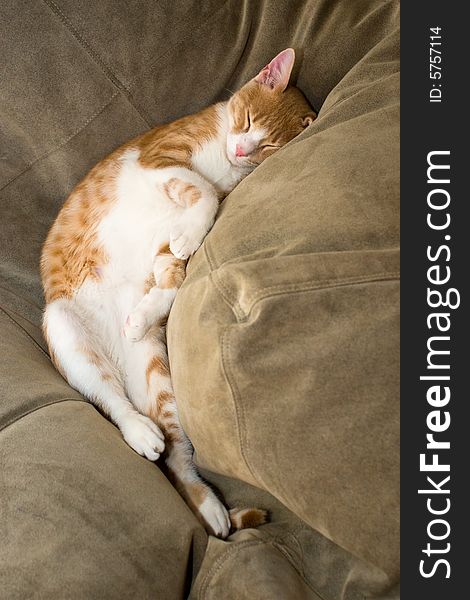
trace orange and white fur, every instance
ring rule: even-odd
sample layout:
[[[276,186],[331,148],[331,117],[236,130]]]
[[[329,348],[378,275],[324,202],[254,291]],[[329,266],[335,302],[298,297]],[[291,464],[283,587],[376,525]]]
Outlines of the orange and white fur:
[[[54,364],[71,385],[92,401],[119,427],[126,442],[138,453],[153,461],[164,455],[169,475],[184,498],[213,534],[226,538],[232,525],[238,527],[258,524],[264,520],[264,512],[253,509],[228,511],[198,473],[192,461],[192,447],[179,422],[168,364],[165,337],[165,322],[178,289],[184,279],[186,261],[199,247],[213,224],[220,200],[262,161],[302,131],[316,117],[301,92],[288,84],[295,52],[287,48],[226,102],[216,104],[198,113],[148,131],[118,149],[95,166],[68,197],[50,231],[43,248],[41,270],[46,302],[43,329]]]

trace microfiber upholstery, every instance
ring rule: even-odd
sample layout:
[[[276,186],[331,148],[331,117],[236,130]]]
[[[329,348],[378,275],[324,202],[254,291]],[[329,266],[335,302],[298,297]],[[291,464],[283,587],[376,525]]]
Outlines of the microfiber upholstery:
[[[0,594],[8,598],[146,598],[351,600],[398,597],[398,57],[398,1],[360,0],[350,3],[333,0],[181,0],[107,0],[83,3],[72,0],[5,0],[0,3],[0,533]],[[239,532],[226,541],[210,539],[159,469],[129,449],[114,426],[67,384],[51,365],[40,330],[43,300],[38,271],[40,247],[65,197],[95,163],[125,141],[151,127],[225,99],[279,51],[290,46],[297,51],[294,79],[320,115],[312,126],[253,173],[225,199],[213,229],[188,266],[188,275],[171,312],[168,328],[170,360],[181,417],[205,476],[220,489],[229,505],[258,505],[269,509],[272,522],[256,531]]]
[[[398,315],[399,304],[398,203],[399,168],[398,159],[398,30],[394,30],[367,51],[324,99],[317,121],[303,134],[262,165],[227,198],[202,250],[191,261],[187,278],[175,304],[168,327],[171,365],[182,421],[195,446],[200,465],[223,474],[236,477],[267,490],[311,526],[346,549],[383,569],[393,580],[398,574],[399,431],[398,424]],[[302,69],[315,73],[315,69],[305,55]]]
[[[71,389],[53,367],[49,358],[23,327],[7,313],[0,311],[0,348],[2,359],[0,367],[0,499],[0,572],[1,596],[8,599],[41,598],[148,598],[153,597],[182,598],[187,591],[192,573],[201,562],[207,540],[204,530],[156,466],[129,450],[117,429]]]

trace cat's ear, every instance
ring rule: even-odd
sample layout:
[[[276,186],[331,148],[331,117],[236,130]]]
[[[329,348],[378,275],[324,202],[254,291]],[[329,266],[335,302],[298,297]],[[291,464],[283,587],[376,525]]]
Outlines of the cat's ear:
[[[312,124],[312,123],[316,118],[317,115],[313,112],[308,112],[302,119],[302,124],[304,128],[305,128]]]
[[[279,53],[270,63],[263,68],[255,78],[257,82],[267,86],[273,90],[284,91],[288,85],[290,76],[295,59],[295,52],[291,47]]]

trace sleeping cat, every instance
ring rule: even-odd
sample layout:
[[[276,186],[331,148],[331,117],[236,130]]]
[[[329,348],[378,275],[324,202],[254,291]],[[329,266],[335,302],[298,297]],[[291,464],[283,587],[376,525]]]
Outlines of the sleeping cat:
[[[167,469],[177,488],[212,534],[222,537],[228,536],[230,527],[254,526],[264,520],[264,512],[253,509],[227,511],[209,486],[199,476],[192,459],[192,447],[179,422],[169,369],[165,341],[165,322],[177,290],[184,278],[186,261],[199,247],[213,223],[221,199],[266,158],[301,132],[316,116],[299,90],[288,84],[295,56],[292,48],[283,51],[226,102],[218,103],[198,113],[150,130],[122,146],[96,165],[69,195],[48,235],[41,256],[41,273],[46,302],[43,329],[54,364],[71,385],[92,401],[119,427],[126,442],[138,453],[155,462],[164,451]]]

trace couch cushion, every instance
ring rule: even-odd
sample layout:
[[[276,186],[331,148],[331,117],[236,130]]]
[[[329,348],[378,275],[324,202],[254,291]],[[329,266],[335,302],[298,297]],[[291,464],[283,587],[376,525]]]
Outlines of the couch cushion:
[[[204,559],[191,590],[190,599],[206,600],[224,598],[250,599],[265,598],[281,598],[285,600],[362,600],[369,597],[378,600],[398,600],[399,594],[396,582],[381,569],[341,548],[309,526],[267,492],[241,481],[203,470],[204,476],[219,489],[223,489],[225,499],[229,506],[261,506],[269,510],[270,523],[259,528],[237,532],[224,541],[210,537]]]
[[[171,0],[105,1],[84,7],[70,0],[5,1],[0,4],[0,61],[4,62],[0,92],[1,145],[0,150],[0,302],[26,318],[16,317],[30,334],[40,322],[43,302],[38,275],[39,248],[65,197],[89,168],[115,147],[150,126],[191,112],[227,96],[284,47],[295,46],[297,53],[296,74],[298,84],[321,114],[312,129],[251,176],[226,204],[208,245],[191,262],[188,281],[170,324],[171,355],[186,427],[197,442],[200,461],[269,489],[312,524],[344,546],[396,570],[396,506],[393,500],[380,529],[376,515],[396,493],[396,456],[388,450],[390,481],[383,454],[395,433],[384,427],[383,448],[371,442],[353,453],[343,472],[334,458],[345,437],[343,430],[349,421],[359,437],[365,431],[350,407],[364,407],[372,423],[371,440],[379,424],[371,417],[382,409],[385,424],[385,396],[395,397],[385,384],[384,362],[389,357],[394,374],[393,327],[385,327],[396,307],[388,292],[396,238],[396,177],[390,165],[396,143],[396,50],[392,40],[397,18],[397,1],[370,0],[342,3],[333,0],[267,0],[262,2]],[[54,523],[65,523],[65,536],[78,537],[76,550],[67,556],[67,569],[51,578],[50,590],[59,585],[59,575],[71,580],[77,558],[86,563],[70,590],[79,598],[78,588],[100,594],[117,565],[110,556],[96,569],[78,550],[87,543],[80,533],[83,527],[98,549],[105,546],[107,530],[95,521],[87,530],[87,514],[59,504],[49,462],[74,466],[80,499],[85,495],[79,485],[93,475],[113,482],[132,473],[142,462],[121,441],[119,433],[65,384],[30,340],[22,347],[17,334],[1,336],[8,347],[1,408],[5,425],[3,450],[9,475],[4,481],[6,492],[23,506],[26,493],[44,495]],[[275,326],[279,320],[292,337],[291,349],[297,349],[294,333],[303,329],[305,316],[295,318],[302,304],[275,305],[287,293],[300,299],[307,293],[307,316],[318,306],[317,322],[313,317],[303,335],[328,339],[323,355],[303,353],[299,377],[293,377],[284,353],[273,363],[279,371],[268,393],[251,388],[269,358],[272,345],[283,341]],[[58,565],[60,552],[41,542],[49,531],[38,526],[29,504],[24,517],[10,505],[5,517],[24,533],[23,537],[8,535],[2,548],[31,568],[41,585],[49,585],[39,563]],[[281,431],[286,411],[259,412],[281,396],[286,404],[298,406],[297,418],[312,425],[311,441],[326,436],[326,449],[308,445],[313,462],[294,461],[309,501],[318,501],[318,511],[298,504],[299,490],[290,489],[291,456],[298,459],[306,446],[286,429],[287,447],[272,446],[269,428]],[[203,531],[184,521],[171,579],[160,579],[169,591],[180,590],[192,541]],[[232,327],[236,364],[235,383],[225,379],[219,341],[224,329]],[[102,505],[111,503],[116,513],[127,501],[135,523],[140,501],[121,490],[115,504],[103,485]],[[371,491],[375,492],[379,473],[384,479],[384,491],[368,503],[360,493],[365,468],[371,468]],[[127,591],[142,562],[119,563],[120,581]],[[342,380],[318,381],[325,364],[344,374]],[[174,515],[168,523],[158,509],[148,521],[169,533]],[[151,465],[145,464],[145,478],[152,492],[161,480]],[[9,593],[18,593],[14,564],[6,560]],[[273,455],[273,463],[257,463],[252,447]],[[391,552],[384,558],[377,550],[382,529]],[[343,336],[343,354],[338,354],[330,341],[337,332]],[[251,328],[254,354],[244,347],[244,332]],[[31,444],[36,446],[37,462],[26,472]],[[96,470],[95,444],[103,464],[111,464],[110,470]],[[352,395],[351,406],[340,405],[337,392]],[[280,379],[298,387],[293,401]],[[333,473],[339,478],[321,494],[322,484]],[[311,416],[301,408],[313,410],[320,390],[323,404]],[[363,332],[361,307],[373,317]],[[360,463],[373,445],[375,461]],[[28,478],[30,488],[24,492],[15,482]],[[160,585],[145,572],[142,585]],[[187,509],[175,500],[176,520]],[[62,483],[76,493],[73,476]],[[338,419],[336,446],[330,425]],[[319,483],[319,496],[310,496],[311,485]],[[365,529],[354,544],[360,518]],[[334,291],[347,288],[350,294],[342,299]],[[331,337],[324,328],[326,314],[331,322]],[[333,283],[346,274],[351,278],[340,286]],[[307,473],[318,460],[321,464],[312,477]],[[285,279],[293,260],[300,265]],[[348,310],[357,327],[349,330]],[[306,363],[321,365],[307,374]],[[253,429],[245,431],[244,414]],[[371,508],[371,524],[363,516]],[[380,347],[376,331],[384,332]],[[313,429],[318,416],[323,426]],[[376,392],[376,404],[367,401]],[[278,296],[271,287],[281,285]],[[166,551],[157,546],[155,556]],[[25,371],[15,369],[23,361]]]
[[[0,338],[2,359],[0,365],[0,539],[0,596],[13,600],[34,597],[55,599],[72,598],[182,598],[187,594],[193,573],[201,562],[207,540],[206,533],[173,487],[156,466],[129,449],[118,430],[68,386],[24,328],[20,327],[7,315],[0,313]]]
[[[393,14],[386,32],[344,76],[327,97],[316,121],[305,133],[260,166],[226,198],[217,221],[200,252],[191,260],[187,278],[171,312],[168,338],[175,389],[183,423],[196,448],[199,463],[209,469],[245,480],[269,491],[306,522],[339,545],[383,569],[394,580],[398,574],[398,299],[398,175],[398,23]],[[353,51],[362,40],[354,28],[340,43]],[[309,64],[306,54],[302,68],[314,82],[316,64]],[[327,71],[338,56],[331,55],[321,71]],[[342,12],[338,4],[334,14],[339,22]]]

